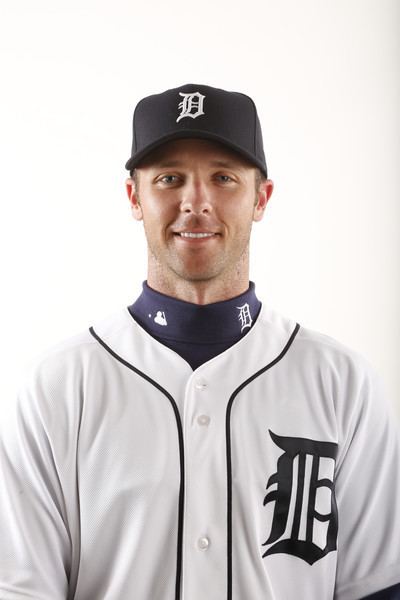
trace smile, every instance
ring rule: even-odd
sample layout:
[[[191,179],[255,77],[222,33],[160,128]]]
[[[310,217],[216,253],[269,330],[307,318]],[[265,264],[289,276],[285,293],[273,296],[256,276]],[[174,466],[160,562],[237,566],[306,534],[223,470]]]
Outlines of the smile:
[[[191,232],[182,232],[179,234],[181,237],[188,238],[202,238],[211,237],[217,234],[214,233],[208,232],[195,233]]]

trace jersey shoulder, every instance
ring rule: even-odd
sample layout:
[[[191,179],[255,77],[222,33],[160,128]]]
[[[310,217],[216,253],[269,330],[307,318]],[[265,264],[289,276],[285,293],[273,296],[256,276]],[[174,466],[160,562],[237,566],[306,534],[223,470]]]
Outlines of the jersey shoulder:
[[[305,357],[310,357],[316,362],[327,362],[332,365],[336,365],[342,368],[346,366],[360,373],[369,373],[376,372],[372,364],[362,352],[354,348],[349,346],[340,340],[324,332],[305,326],[300,323],[299,331],[296,337],[296,343],[299,349]]]
[[[286,357],[290,363],[290,368],[307,374],[307,379],[327,383],[338,391],[342,390],[347,393],[350,387],[354,390],[366,390],[372,386],[384,386],[381,376],[371,362],[359,351],[347,345],[330,335],[298,323],[298,329]],[[266,321],[275,328],[285,329],[287,336],[296,324],[296,320],[284,316],[275,310],[266,309],[260,324],[262,330],[262,321]],[[265,338],[268,332],[268,327],[265,327]]]
[[[361,419],[367,417],[373,425],[388,419],[397,425],[398,421],[393,400],[389,397],[385,382],[375,366],[361,353],[331,336],[300,324],[298,331],[286,356],[288,377],[304,386],[304,390],[316,400],[316,406],[332,409],[337,423],[338,437],[340,441],[351,438],[351,433]],[[275,315],[276,322],[286,321],[285,317]]]
[[[89,323],[87,329],[76,333],[61,340],[55,342],[38,353],[28,363],[24,371],[24,384],[31,383],[39,377],[61,377],[65,374],[73,372],[81,371],[98,355],[102,353],[101,347],[91,333]],[[115,310],[106,316],[96,321],[96,326],[106,329],[118,331],[126,322],[127,309],[123,309]]]

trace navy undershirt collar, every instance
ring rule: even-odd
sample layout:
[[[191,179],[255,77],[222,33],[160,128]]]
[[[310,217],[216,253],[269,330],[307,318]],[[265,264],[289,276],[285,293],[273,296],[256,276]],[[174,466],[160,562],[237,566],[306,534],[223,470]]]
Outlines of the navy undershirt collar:
[[[248,290],[240,295],[224,301],[203,305],[199,305],[174,298],[153,290],[145,280],[141,295],[128,309],[137,322],[152,335],[159,339],[204,344],[214,344],[224,342],[235,342],[248,332],[255,321],[261,307],[261,303],[256,296],[254,283],[250,282]]]

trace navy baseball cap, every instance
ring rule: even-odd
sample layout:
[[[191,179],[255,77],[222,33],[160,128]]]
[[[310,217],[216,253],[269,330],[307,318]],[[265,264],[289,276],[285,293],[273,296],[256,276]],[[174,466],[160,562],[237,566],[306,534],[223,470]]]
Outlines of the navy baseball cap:
[[[261,128],[255,104],[250,97],[242,93],[229,91],[205,85],[193,84],[185,84],[180,87],[167,90],[161,93],[148,96],[139,101],[133,114],[133,139],[131,156],[124,167],[131,172],[149,153],[161,145],[171,140],[186,138],[197,138],[213,140],[221,143],[240,154],[261,169],[266,178],[268,176],[263,144]]]

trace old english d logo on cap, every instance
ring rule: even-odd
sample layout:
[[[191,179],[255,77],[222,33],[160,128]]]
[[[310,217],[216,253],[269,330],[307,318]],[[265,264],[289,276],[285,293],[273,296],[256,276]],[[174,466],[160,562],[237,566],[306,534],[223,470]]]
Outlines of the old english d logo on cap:
[[[179,95],[183,97],[183,100],[178,105],[182,112],[177,119],[176,122],[179,122],[182,118],[186,117],[190,117],[194,119],[199,116],[205,114],[203,110],[203,103],[205,96],[198,92],[185,94],[186,93],[179,92]],[[191,112],[195,110],[197,112]]]

